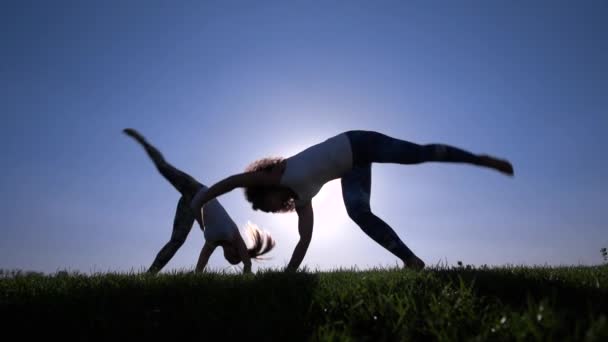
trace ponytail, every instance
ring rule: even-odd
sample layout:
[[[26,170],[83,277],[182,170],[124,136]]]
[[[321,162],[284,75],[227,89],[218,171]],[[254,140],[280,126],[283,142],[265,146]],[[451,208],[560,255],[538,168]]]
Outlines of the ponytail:
[[[250,222],[248,222],[246,229],[246,233],[251,241],[253,246],[248,247],[248,253],[250,258],[259,260],[264,259],[259,257],[271,251],[275,247],[275,242],[269,233],[263,231],[256,225]]]

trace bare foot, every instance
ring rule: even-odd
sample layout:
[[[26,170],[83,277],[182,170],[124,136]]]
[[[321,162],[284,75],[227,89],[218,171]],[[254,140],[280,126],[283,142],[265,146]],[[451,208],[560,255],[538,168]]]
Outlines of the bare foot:
[[[506,160],[500,159],[487,155],[480,155],[480,165],[492,168],[505,174],[512,176],[514,175],[514,171],[511,163]]]
[[[145,142],[145,140],[143,136],[137,131],[135,129],[129,128],[127,128],[122,131],[125,133],[125,134],[137,140],[138,142],[143,143]]]
[[[419,258],[415,256],[411,258],[410,258],[405,261],[405,268],[409,269],[416,270],[416,271],[421,270],[425,267],[425,263]]]

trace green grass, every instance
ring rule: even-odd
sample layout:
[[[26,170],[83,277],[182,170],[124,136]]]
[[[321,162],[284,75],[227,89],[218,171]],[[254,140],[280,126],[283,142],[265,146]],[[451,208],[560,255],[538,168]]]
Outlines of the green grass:
[[[252,276],[212,274],[196,275],[187,273],[165,274],[153,277],[142,274],[103,274],[95,275],[59,274],[51,276],[37,275],[12,275],[0,279],[0,312],[3,331],[14,330],[23,335],[38,333],[85,340],[131,339],[202,338],[209,340],[211,330],[229,339],[246,339],[250,341],[350,340],[369,341],[396,340],[487,341],[570,340],[608,341],[608,266],[592,267],[527,268],[517,267],[469,269],[465,268],[438,269],[415,272],[398,270],[344,271],[286,274],[268,271]]]

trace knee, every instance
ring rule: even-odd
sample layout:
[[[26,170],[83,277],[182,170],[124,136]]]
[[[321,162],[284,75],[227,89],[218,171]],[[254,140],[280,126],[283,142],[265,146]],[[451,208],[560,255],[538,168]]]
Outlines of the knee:
[[[348,216],[356,223],[359,224],[363,222],[368,217],[372,215],[369,205],[365,203],[357,203],[350,205],[346,208]]]
[[[422,146],[421,149],[422,159],[426,161],[438,161],[446,159],[448,154],[448,150],[445,144],[428,144]]]
[[[171,238],[171,241],[170,239],[169,244],[172,248],[173,249],[179,249],[185,242],[185,237],[179,237],[175,238]]]

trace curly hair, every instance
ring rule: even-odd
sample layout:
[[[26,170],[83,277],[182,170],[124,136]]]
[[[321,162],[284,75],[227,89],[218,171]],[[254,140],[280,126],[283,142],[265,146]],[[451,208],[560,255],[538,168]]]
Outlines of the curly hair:
[[[286,188],[279,186],[259,186],[257,187],[248,187],[244,188],[245,198],[251,203],[254,210],[258,210],[266,195],[274,193],[286,193]],[[284,158],[278,157],[269,157],[260,159],[250,164],[244,171],[249,172],[264,171],[269,172],[275,167],[285,160]],[[291,212],[295,210],[295,203],[292,196],[284,196],[288,198],[283,201],[280,209],[272,211],[274,212],[279,213]]]
[[[258,228],[258,226],[248,221],[246,229],[246,233],[253,244],[251,247],[248,247],[248,253],[250,258],[258,260],[265,259],[260,257],[260,256],[265,254],[271,251],[274,247],[276,243],[269,233],[265,232]]]

